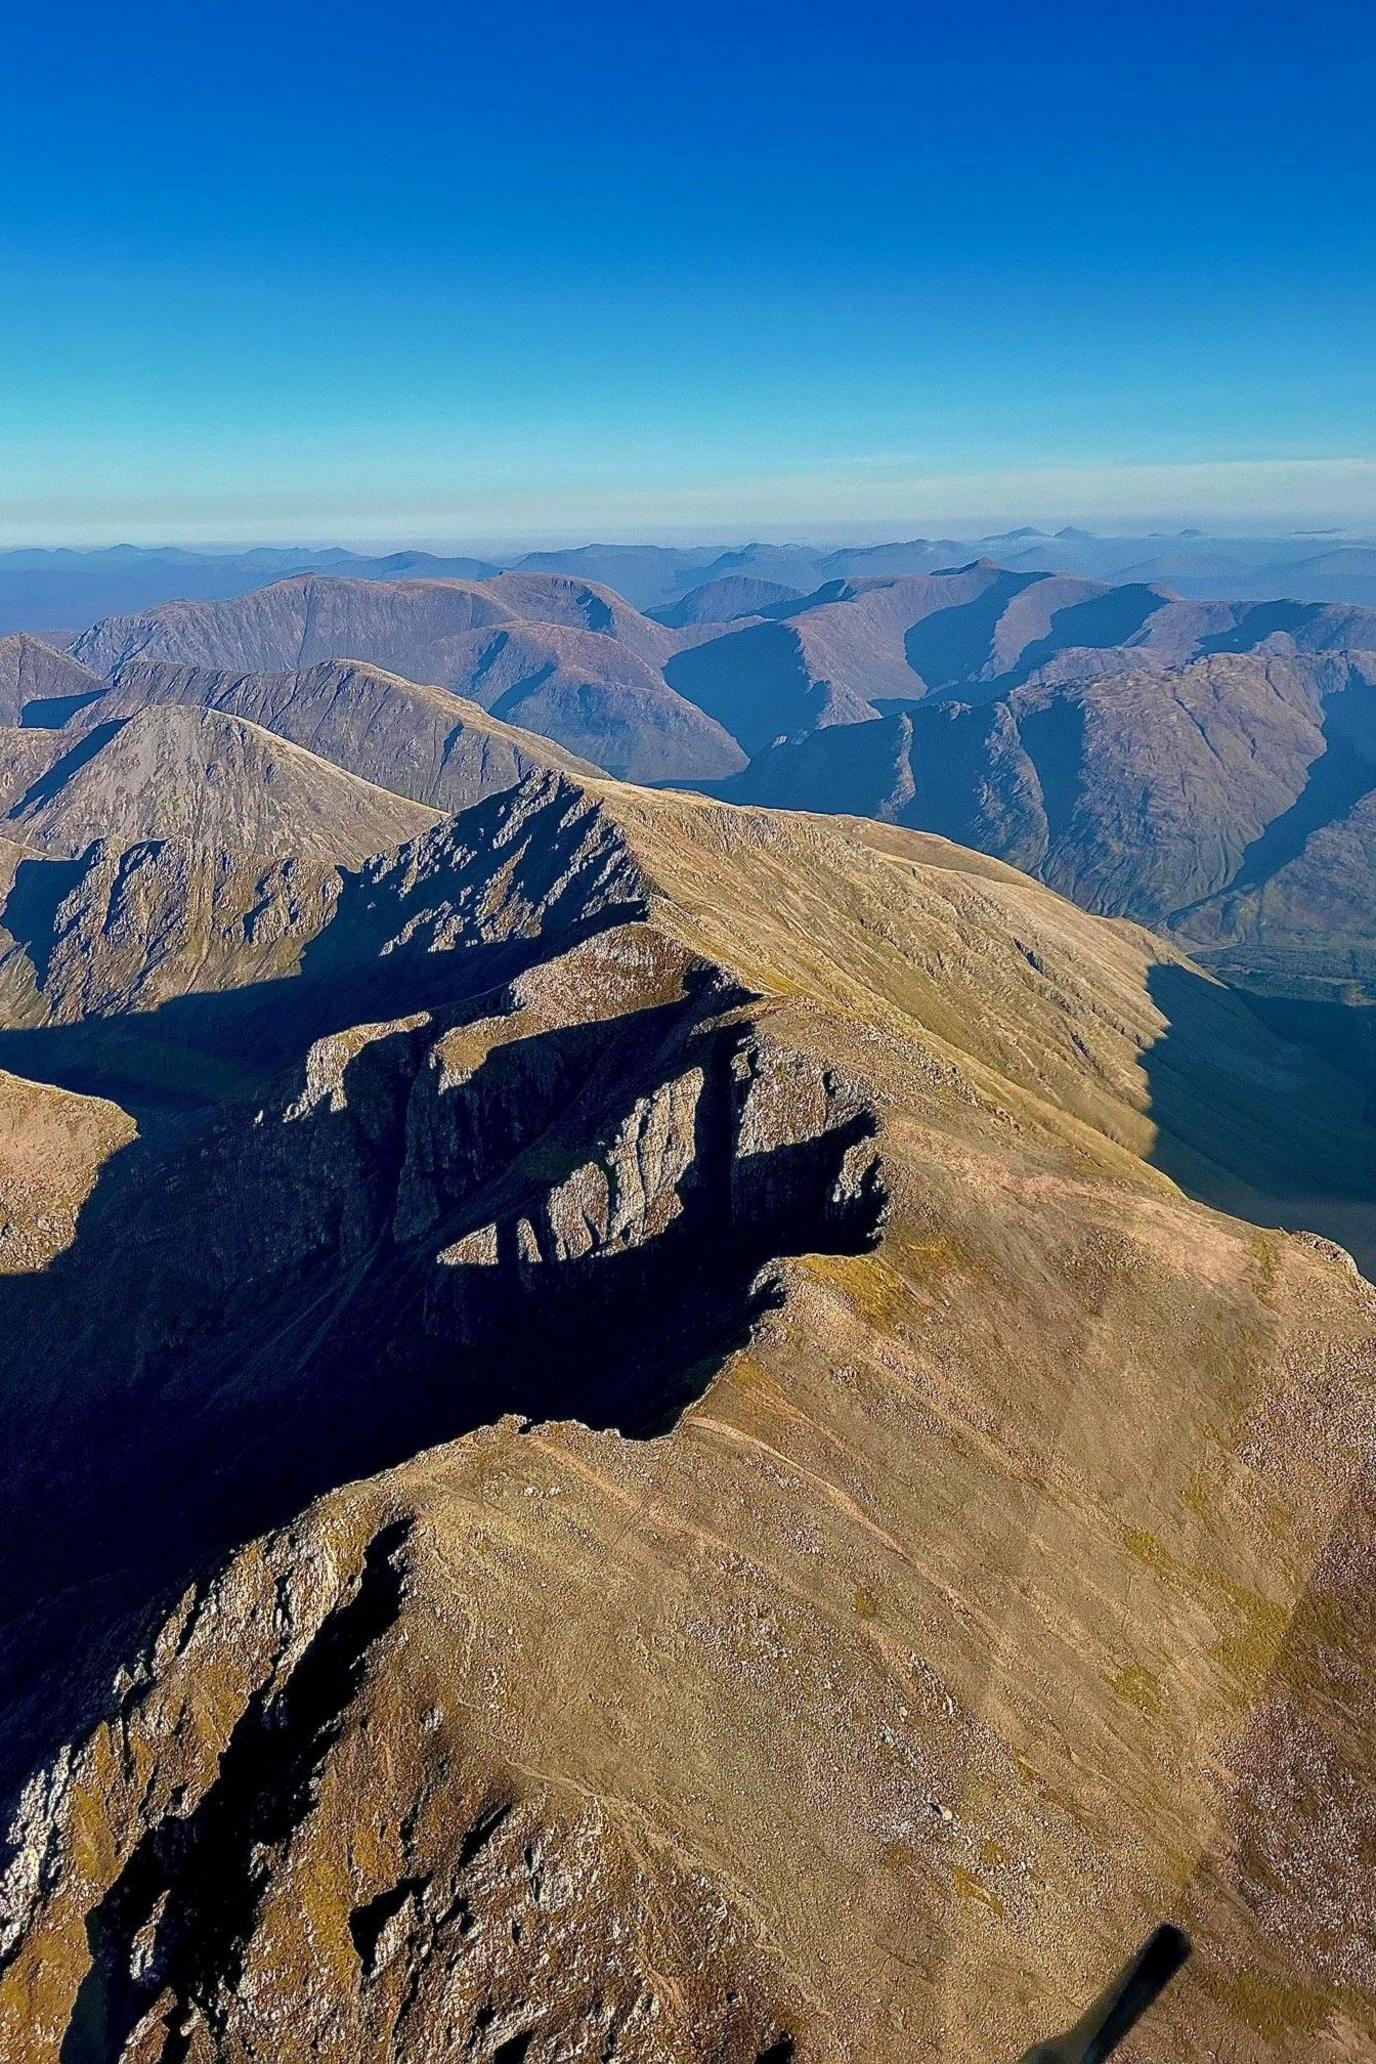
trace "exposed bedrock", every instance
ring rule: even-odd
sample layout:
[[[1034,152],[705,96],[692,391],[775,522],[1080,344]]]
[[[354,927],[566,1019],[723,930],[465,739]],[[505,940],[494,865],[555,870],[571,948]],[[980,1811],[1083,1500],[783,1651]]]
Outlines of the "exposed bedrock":
[[[33,1766],[51,1707],[80,1706],[89,1624],[106,1631],[209,1554],[283,1521],[313,1497],[510,1412],[647,1436],[668,1428],[780,1292],[778,1263],[804,1251],[858,1252],[874,1243],[886,1204],[873,1113],[857,1087],[770,1038],[768,1014],[719,968],[690,956],[648,924],[596,934],[444,1023],[425,1013],[323,1039],[267,1106],[229,1115],[177,1156],[116,1183],[58,1267],[14,1292],[13,1321],[55,1339],[53,1306],[87,1315],[46,1363],[46,1380],[6,1408],[3,1431],[15,1457],[14,1551],[4,1553],[0,1687],[29,1686],[28,1708],[6,1730],[11,1780]],[[51,1648],[55,1615],[79,1661],[70,1686],[54,1671],[36,1695],[35,1645]],[[121,1371],[119,1383],[88,1384],[94,1367]]]
[[[55,2064],[211,2064],[211,2060],[314,2057],[347,2064],[575,2057],[625,2064],[706,2057],[733,2064],[791,2052],[796,2007],[729,1886],[667,1853],[650,1853],[610,1804],[547,1784],[477,1748],[430,1636],[462,1633],[466,1602],[456,1601],[452,1631],[435,1624],[431,1602],[411,1595],[414,1521],[367,1494],[241,1552],[210,1582],[187,1591],[144,1656],[120,1676],[118,1712],[28,1791],[11,1868],[0,1883],[0,2053]],[[79,1802],[90,1783],[99,1784],[117,1833],[97,1854],[80,1839]],[[382,1795],[368,1781],[383,1742],[391,1781]]]

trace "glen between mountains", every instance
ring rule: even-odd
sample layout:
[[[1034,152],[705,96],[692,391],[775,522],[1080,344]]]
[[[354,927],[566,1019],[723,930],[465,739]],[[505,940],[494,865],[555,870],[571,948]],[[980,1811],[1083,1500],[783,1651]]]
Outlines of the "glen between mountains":
[[[13,1814],[0,1897],[0,2056],[42,2064],[248,2064],[248,2059],[758,2064],[1011,2058],[1065,2020],[1162,1914],[1192,1929],[1197,1960],[1134,2041],[1135,2058],[1350,2059],[1376,2031],[1373,1569],[1376,1163],[1366,1006],[1373,974],[1376,617],[1348,604],[1181,601],[1161,589],[974,564],[946,573],[842,578],[804,596],[742,580],[648,616],[594,581],[539,571],[419,581],[296,576],[251,593],[101,622],[66,646],[0,640],[0,1403],[7,1502],[0,1635],[0,1783]]]

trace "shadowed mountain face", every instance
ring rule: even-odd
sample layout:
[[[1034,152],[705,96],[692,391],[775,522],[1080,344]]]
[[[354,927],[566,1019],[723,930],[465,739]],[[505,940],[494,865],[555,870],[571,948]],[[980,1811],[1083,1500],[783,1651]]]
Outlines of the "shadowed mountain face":
[[[892,825],[751,810],[538,768],[452,817],[387,796],[424,822],[365,859],[344,848],[370,787],[261,725],[303,706],[321,739],[358,758],[372,729],[343,722],[353,692],[388,710],[406,684],[346,667],[322,705],[317,671],[213,677],[149,662],[140,680],[197,694],[70,730],[14,733],[18,826],[47,847],[9,846],[0,1035],[0,1284],[0,1435],[9,1522],[0,1546],[0,1788],[17,1803],[0,1895],[0,2053],[44,2064],[213,2064],[292,2050],[355,2064],[609,2056],[628,2064],[1012,2056],[1166,1907],[1197,1935],[1199,1976],[1138,2043],[1145,2064],[1198,2045],[1295,2064],[1373,2015],[1376,1949],[1359,1895],[1376,1814],[1364,1434],[1372,1400],[1372,1294],[1325,1232],[1376,1252],[1366,1047],[1248,1004],[1149,933],[1090,917],[1000,862]],[[1057,695],[1029,681],[1016,723],[1048,838],[1079,808]],[[927,721],[990,743],[1010,704],[936,701],[824,733],[862,746]],[[274,856],[283,798],[320,843]]]
[[[76,641],[75,657],[99,675],[125,674],[131,662],[172,663],[236,674],[299,674],[330,662],[361,661],[415,683],[436,685],[471,700],[508,723],[541,733],[573,753],[632,779],[716,779],[742,766],[744,755],[728,735],[669,687],[659,669],[678,643],[673,633],[645,618],[610,591],[559,576],[511,574],[486,583],[436,580],[385,583],[313,577],[289,580],[224,603],[176,603],[146,616],[103,621]]]
[[[19,725],[25,721],[25,711],[31,712],[28,721],[60,725],[101,692],[104,681],[67,655],[29,636],[17,635],[0,639],[0,725]]]
[[[1114,634],[1141,609],[1143,595],[1119,589],[1045,614],[1052,629],[1025,642],[1036,587],[1007,601],[994,585],[972,604],[918,623],[907,644],[935,678],[937,691],[919,700],[891,698],[874,720],[813,729],[764,749],[724,792],[741,800],[865,814],[951,836],[1032,871],[1088,908],[1167,928],[1219,966],[1266,984],[1376,981],[1376,909],[1362,831],[1376,784],[1376,651],[1330,647],[1329,637],[1373,636],[1368,622],[1336,624],[1328,611],[1291,612],[1283,629],[1272,612],[1249,612],[1235,631],[1199,637],[1199,606],[1163,603],[1146,615],[1132,645],[1070,645],[1048,658],[1058,632]],[[958,670],[993,648],[979,678],[958,682]],[[675,662],[710,663],[712,645]]]
[[[11,640],[10,699],[18,723],[80,730],[154,702],[189,701],[249,717],[365,778],[435,807],[460,808],[546,764],[654,783],[709,786],[734,800],[868,815],[953,837],[1028,869],[1091,909],[1167,928],[1211,963],[1262,989],[1364,995],[1376,980],[1376,909],[1364,841],[1376,745],[1376,612],[1337,602],[1186,600],[1146,578],[1106,585],[1066,572],[980,560],[942,571],[901,572],[902,550],[888,547],[801,595],[758,569],[790,566],[753,550],[690,564],[707,575],[653,621],[596,581],[534,565],[482,581],[299,578],[223,603],[185,603],[93,627],[68,656]]]

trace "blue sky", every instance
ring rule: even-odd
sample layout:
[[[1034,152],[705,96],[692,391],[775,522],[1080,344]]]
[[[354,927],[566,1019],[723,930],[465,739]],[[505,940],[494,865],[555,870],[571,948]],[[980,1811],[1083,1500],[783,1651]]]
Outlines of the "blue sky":
[[[2,33],[8,87],[0,181],[0,542],[15,542],[905,532],[959,522],[1038,520],[1376,523],[1376,158],[1369,141],[1376,10],[1364,5],[971,5],[503,6],[147,5],[16,8]]]

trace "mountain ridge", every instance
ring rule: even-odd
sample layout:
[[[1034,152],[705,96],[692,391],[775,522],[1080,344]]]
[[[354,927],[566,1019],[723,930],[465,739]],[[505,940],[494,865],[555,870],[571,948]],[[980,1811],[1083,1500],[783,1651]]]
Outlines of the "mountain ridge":
[[[1168,1171],[1174,1148],[1243,1156],[1264,1183],[1321,1136],[1330,1175],[1370,1163],[1357,1080],[1319,1072],[1182,956],[1133,925],[1094,919],[999,862],[893,826],[757,810],[546,771],[370,861],[315,927],[318,976],[162,1004],[202,1052],[269,1021],[285,1043],[243,1090],[115,1160],[55,1263],[4,1294],[6,1353],[81,1312],[8,1427],[25,1567],[7,1574],[0,1660],[6,1732],[57,1757],[25,1792],[5,1895],[0,2027],[54,2058],[73,2042],[269,2046],[282,2024],[343,2058],[421,2060],[441,2041],[615,2042],[628,2063],[698,2058],[704,2029],[725,2058],[999,2054],[1113,1960],[1143,1913],[1168,1904],[1197,1935],[1201,1980],[1138,2043],[1148,2064],[1197,2039],[1266,2042],[1287,2064],[1369,1998],[1363,1935],[1334,1960],[1310,1884],[1355,1888],[1376,1776],[1362,1732],[1313,1687],[1315,1645],[1341,1640],[1364,1679],[1360,1464],[1348,1440],[1371,1396],[1371,1293],[1330,1242],[1245,1226],[1185,1197]],[[1315,1758],[1347,1819],[1310,1844]],[[1278,1905],[1268,1887],[1281,1854],[1300,1887]],[[124,1498],[125,1454],[156,1496]],[[1255,1165],[1260,1112],[1273,1136],[1271,1172]]]
[[[436,682],[540,731],[585,757],[596,743],[595,759],[630,777],[714,778],[742,763],[739,748],[708,718],[674,692],[646,653],[664,657],[678,641],[609,592],[559,576],[502,576],[489,583],[439,581],[375,584],[313,575],[276,584],[224,603],[180,604],[142,618],[106,621],[76,639],[73,656],[102,675],[121,673],[134,661],[160,660],[246,672],[298,672],[311,663],[352,659],[416,681]],[[519,598],[523,615],[502,598]]]
[[[158,836],[275,856],[289,854],[359,863],[375,850],[433,821],[433,814],[237,716],[170,703],[99,723],[73,740],[66,732],[42,734],[58,751],[1,820],[8,831],[68,858],[89,844],[93,824],[105,839],[125,844]],[[32,750],[33,737],[20,734],[18,743]]]
[[[224,599],[283,575],[320,572],[384,581],[411,577],[489,580],[501,571],[552,572],[609,586],[641,610],[662,611],[708,580],[737,577],[775,579],[806,593],[827,580],[875,574],[923,574],[988,556],[1010,566],[1093,579],[1163,581],[1190,596],[1260,599],[1274,594],[1376,605],[1372,538],[1357,535],[1211,536],[1200,531],[1116,537],[1065,528],[1055,536],[1025,527],[989,537],[940,537],[848,546],[710,545],[695,547],[604,545],[478,556],[409,549],[373,555],[334,548],[258,548],[238,553],[127,547],[89,552],[13,550],[0,554],[0,629],[43,633],[159,606],[179,598]]]

